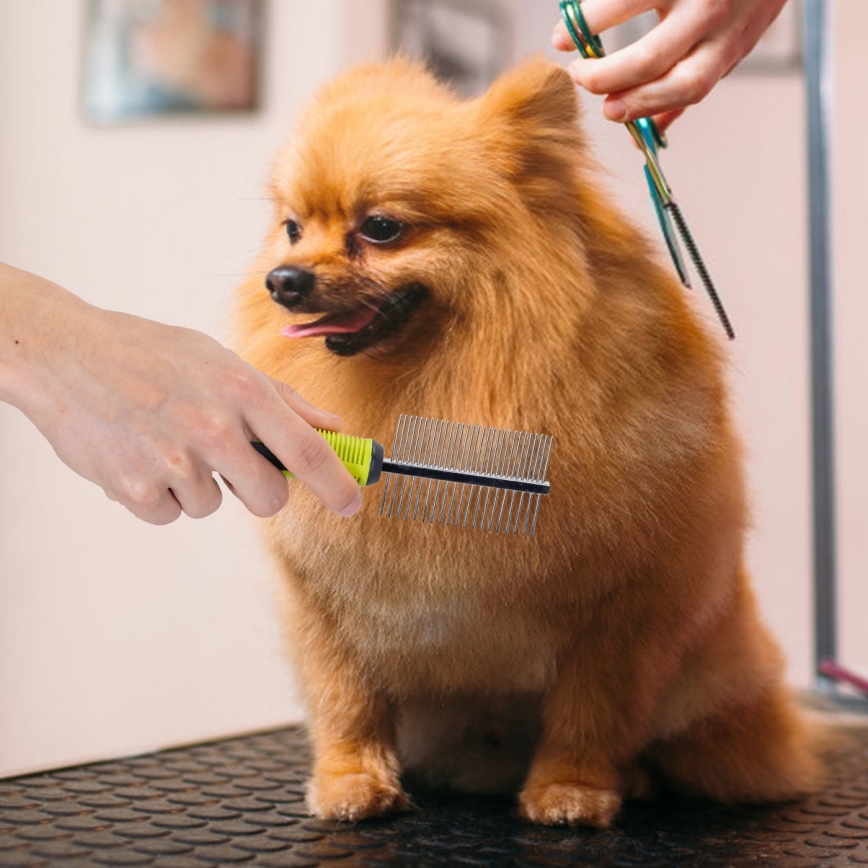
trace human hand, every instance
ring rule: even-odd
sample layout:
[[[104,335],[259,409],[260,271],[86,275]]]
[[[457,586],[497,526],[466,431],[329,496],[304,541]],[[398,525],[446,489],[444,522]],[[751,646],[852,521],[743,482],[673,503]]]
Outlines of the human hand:
[[[591,32],[597,34],[652,9],[657,11],[660,21],[650,32],[636,42],[600,59],[577,58],[568,68],[575,82],[594,94],[608,94],[602,108],[608,120],[624,122],[647,116],[654,118],[662,131],[690,105],[701,101],[753,48],[784,6],[787,0],[583,0],[582,13]],[[553,34],[553,45],[564,52],[576,49],[563,22],[559,22]]]
[[[280,510],[289,498],[286,477],[251,447],[250,440],[260,438],[330,510],[349,516],[361,507],[360,489],[333,451],[312,426],[338,430],[340,419],[314,407],[288,386],[265,376],[205,334],[93,307],[40,277],[17,271],[17,285],[30,289],[30,303],[12,298],[12,323],[17,325],[15,351],[23,365],[9,365],[10,333],[5,334],[1,370],[12,371],[0,396],[24,410],[69,467],[101,487],[136,516],[152,524],[167,524],[184,512],[197,519],[217,510],[223,497],[212,473],[216,472],[252,513],[266,518]],[[9,289],[2,279],[15,269],[0,269],[0,290]]]

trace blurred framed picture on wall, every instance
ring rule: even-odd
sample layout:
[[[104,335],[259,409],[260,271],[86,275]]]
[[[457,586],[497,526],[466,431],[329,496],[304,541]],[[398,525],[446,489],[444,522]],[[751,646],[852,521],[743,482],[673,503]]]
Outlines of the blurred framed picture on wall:
[[[248,112],[257,109],[263,0],[87,0],[83,100],[85,116],[94,123],[108,124],[159,116],[221,112]]]
[[[482,93],[508,63],[510,54],[509,16],[503,4],[497,0],[393,0],[393,47],[406,56],[423,60],[439,79],[452,84],[459,93],[465,96],[473,96]]]

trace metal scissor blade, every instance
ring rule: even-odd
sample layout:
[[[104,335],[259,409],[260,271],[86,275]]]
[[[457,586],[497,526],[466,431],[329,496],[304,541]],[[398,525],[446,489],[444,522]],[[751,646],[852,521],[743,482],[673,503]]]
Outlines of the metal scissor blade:
[[[724,307],[691,234],[678,205],[672,199],[664,206],[674,221],[683,242],[704,286],[721,323],[730,340],[735,339],[735,333]]]
[[[650,118],[645,117],[626,124],[628,130],[645,158],[644,173],[660,228],[672,260],[682,284],[687,288],[691,288],[691,282],[677,240],[669,214],[665,209],[672,199],[672,195],[657,156],[658,146],[665,147],[665,141]]]
[[[671,257],[683,286],[691,289],[691,282],[679,247],[672,228],[672,221],[660,201],[650,172],[646,164],[644,171],[650,189],[651,197],[662,233]]]

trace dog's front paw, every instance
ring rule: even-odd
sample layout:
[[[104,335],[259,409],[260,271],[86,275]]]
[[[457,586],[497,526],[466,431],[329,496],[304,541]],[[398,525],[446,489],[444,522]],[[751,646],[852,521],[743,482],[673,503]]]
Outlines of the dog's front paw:
[[[608,827],[620,809],[621,797],[617,792],[592,788],[580,784],[564,783],[554,783],[546,785],[526,788],[519,796],[519,807],[521,816],[531,822],[547,825],[588,826],[603,828]]]
[[[348,821],[357,821],[379,817],[391,813],[407,811],[411,806],[409,799],[398,783],[380,779],[366,772],[349,774],[319,775],[312,780],[308,788],[307,805],[312,814],[320,818]]]

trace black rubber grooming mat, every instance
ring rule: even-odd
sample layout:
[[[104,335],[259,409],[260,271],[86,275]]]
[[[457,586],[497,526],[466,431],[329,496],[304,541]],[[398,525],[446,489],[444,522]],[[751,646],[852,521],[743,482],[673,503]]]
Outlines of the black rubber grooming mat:
[[[604,831],[539,828],[516,819],[511,801],[421,796],[419,812],[392,819],[351,825],[314,820],[306,815],[303,802],[309,755],[303,729],[293,728],[79,768],[0,781],[0,866],[159,866],[163,868],[206,868],[210,866],[411,866],[690,866],[806,866],[868,865],[868,727],[847,728],[831,767],[831,781],[824,792],[801,803],[759,808],[724,808],[715,805],[674,801],[627,805],[614,828]]]

